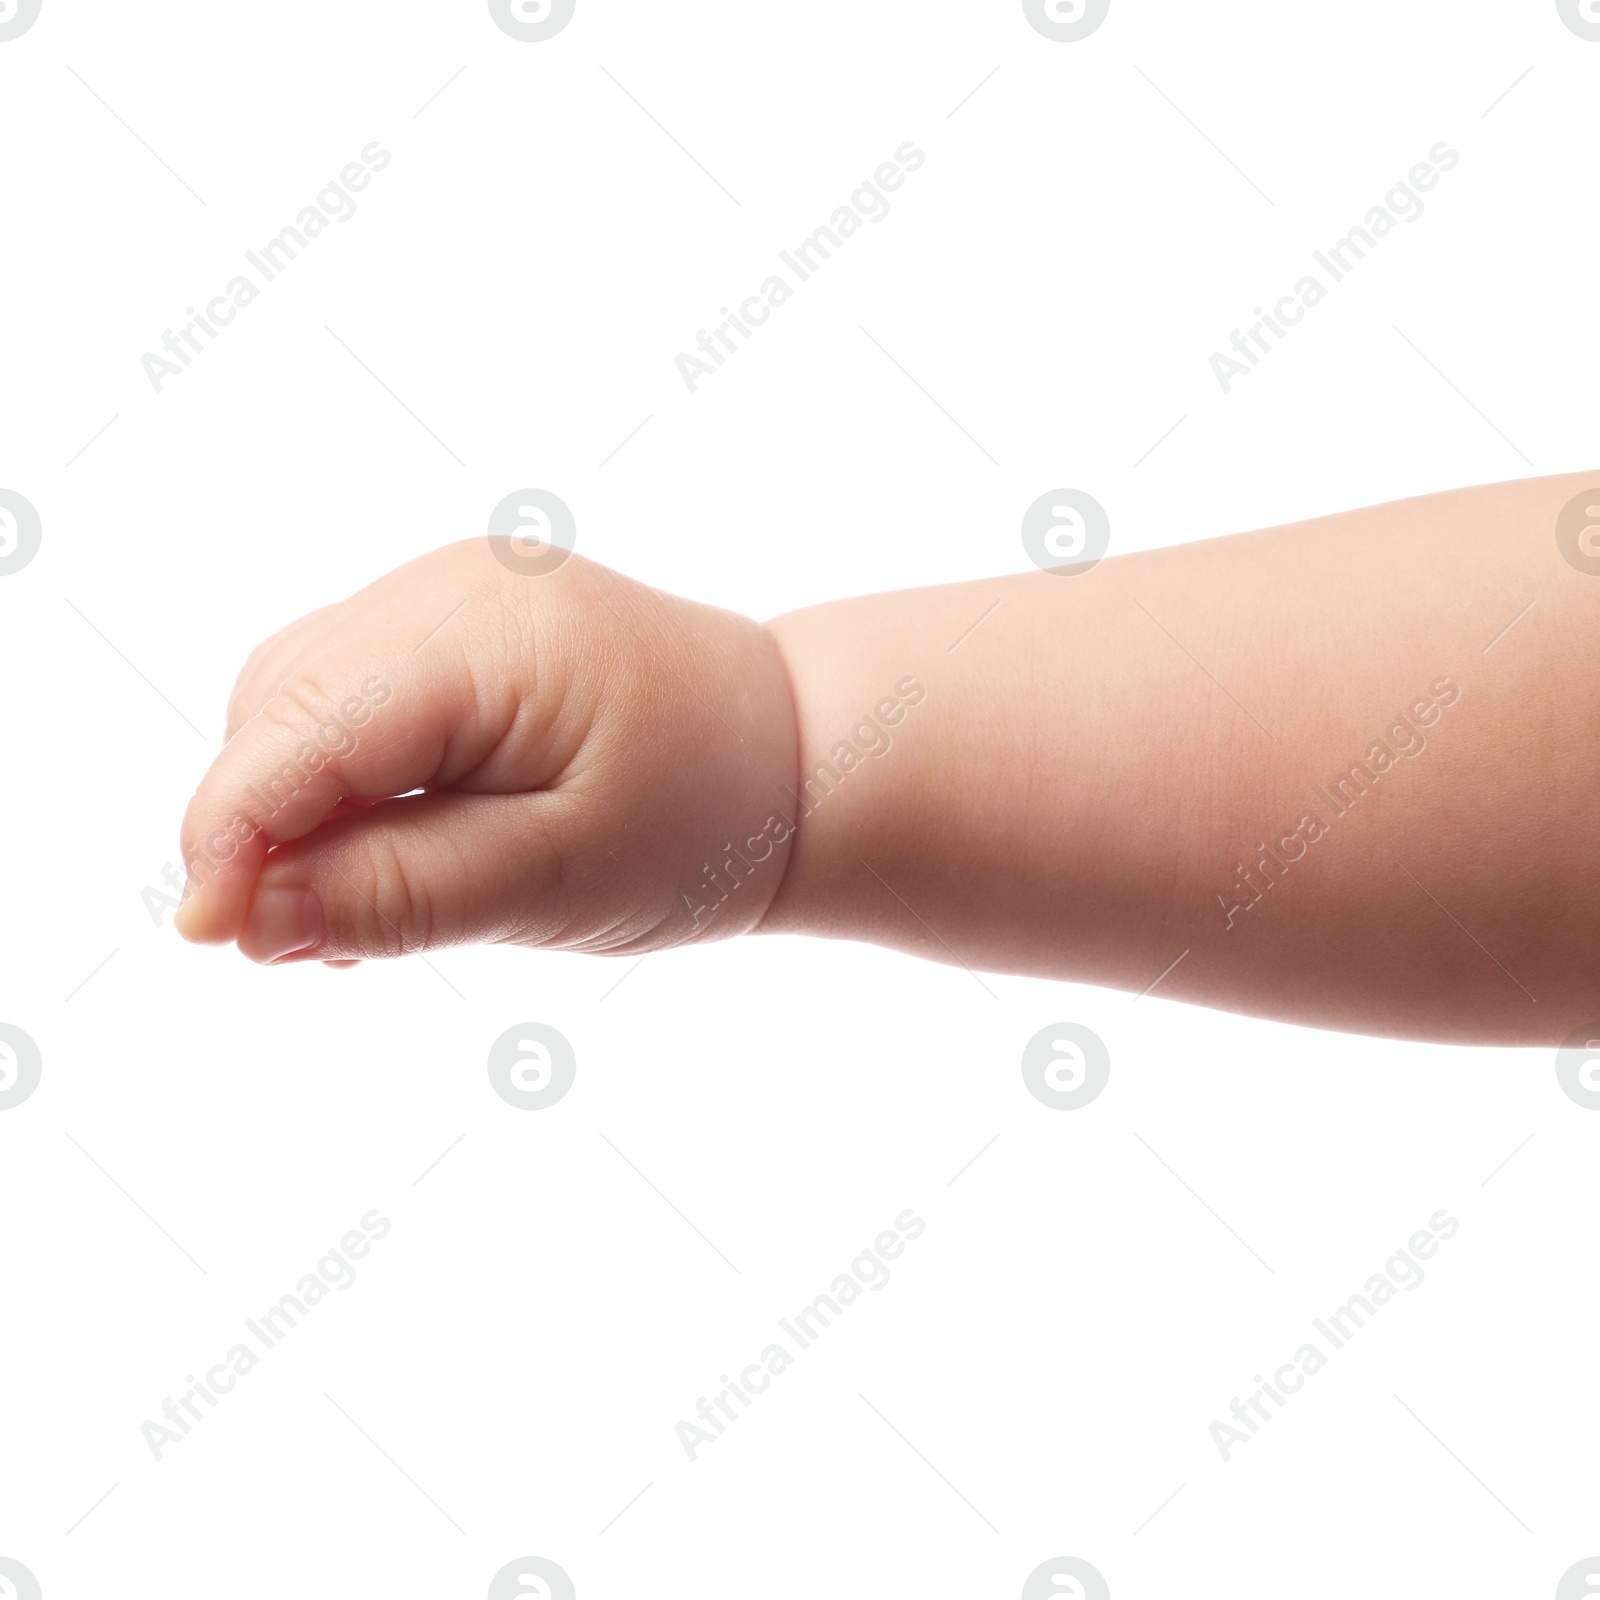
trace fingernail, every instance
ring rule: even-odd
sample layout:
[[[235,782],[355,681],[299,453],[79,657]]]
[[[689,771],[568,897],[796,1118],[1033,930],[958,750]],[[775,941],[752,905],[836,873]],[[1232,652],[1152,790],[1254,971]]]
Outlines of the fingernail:
[[[202,913],[197,909],[195,899],[187,891],[174,917],[174,926],[179,935],[186,939],[197,941],[203,925]]]
[[[321,908],[314,896],[306,889],[284,886],[266,886],[257,892],[238,943],[242,953],[258,963],[271,963],[312,948],[321,940],[324,929]]]

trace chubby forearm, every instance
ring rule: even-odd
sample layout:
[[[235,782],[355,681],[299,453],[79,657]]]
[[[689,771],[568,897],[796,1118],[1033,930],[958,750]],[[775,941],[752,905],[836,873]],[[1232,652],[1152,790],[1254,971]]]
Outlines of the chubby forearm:
[[[1108,560],[1071,576],[1043,573],[849,600],[790,615],[770,624],[788,666],[801,734],[797,837],[763,930],[865,939],[978,969],[1074,979],[1322,1026],[1398,1036],[1494,1043],[1554,1043],[1600,1016],[1600,833],[1591,822],[1600,785],[1600,581],[1562,555],[1557,518],[1596,478],[1588,474],[1463,490],[1263,531]]]

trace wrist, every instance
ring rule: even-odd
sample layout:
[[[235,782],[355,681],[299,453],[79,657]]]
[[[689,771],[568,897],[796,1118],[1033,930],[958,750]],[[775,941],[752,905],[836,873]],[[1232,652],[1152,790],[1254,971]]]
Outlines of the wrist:
[[[793,830],[785,872],[755,932],[872,937],[872,909],[863,918],[861,900],[884,896],[873,875],[891,846],[903,857],[915,842],[905,827],[883,828],[883,819],[902,815],[918,784],[912,775],[931,747],[924,738],[922,756],[909,756],[928,694],[927,678],[880,630],[879,599],[840,601],[775,619],[767,627],[784,664],[793,699],[796,748],[792,775],[778,799]],[[898,859],[890,869],[902,876],[910,863]]]

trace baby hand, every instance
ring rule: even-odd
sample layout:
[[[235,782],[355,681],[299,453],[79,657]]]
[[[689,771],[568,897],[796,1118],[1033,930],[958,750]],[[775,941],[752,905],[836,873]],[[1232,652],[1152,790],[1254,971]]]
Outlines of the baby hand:
[[[312,613],[256,648],[239,677],[230,706],[226,742],[187,809],[181,835],[189,888],[176,925],[187,940],[232,942],[258,963],[388,957],[451,944],[482,942],[630,954],[755,928],[781,884],[790,849],[780,798],[797,773],[795,714],[783,660],[769,631],[746,618],[665,595],[575,555],[537,574],[509,540],[476,538],[412,561],[346,601]]]

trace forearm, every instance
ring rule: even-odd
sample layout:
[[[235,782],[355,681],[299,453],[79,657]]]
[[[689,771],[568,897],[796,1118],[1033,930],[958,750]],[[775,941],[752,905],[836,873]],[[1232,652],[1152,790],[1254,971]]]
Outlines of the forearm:
[[[1600,583],[1564,560],[1554,536],[1557,516],[1593,475],[1483,487],[1105,562],[1073,577],[1043,573],[838,602],[773,622],[794,686],[802,738],[798,839],[764,928],[865,939],[972,967],[1094,982],[1163,995],[1302,1022],[1399,1036],[1525,1043],[1558,1041],[1600,1012],[1591,954],[1600,938],[1600,835],[1590,821],[1600,782],[1600,701],[1591,684],[1600,644]],[[865,715],[893,745],[847,770],[844,750]]]

